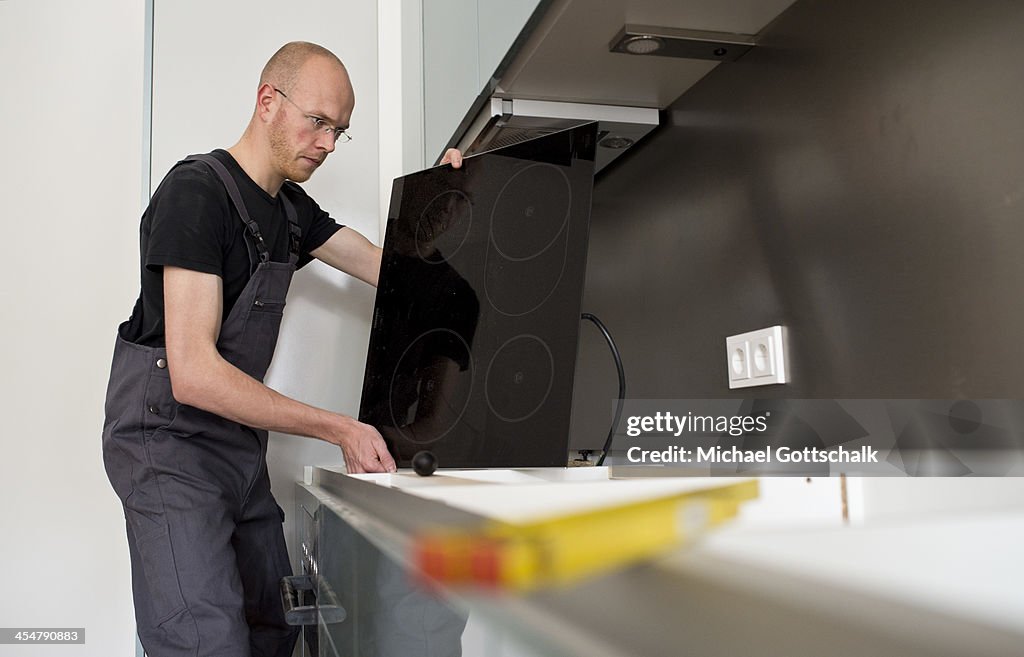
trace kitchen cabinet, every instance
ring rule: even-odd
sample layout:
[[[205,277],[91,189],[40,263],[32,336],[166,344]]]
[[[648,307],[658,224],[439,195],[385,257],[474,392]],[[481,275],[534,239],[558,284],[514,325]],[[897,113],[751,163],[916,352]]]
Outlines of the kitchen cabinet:
[[[441,156],[447,143],[477,97],[487,84],[495,70],[538,4],[540,0],[525,0],[513,2],[500,2],[496,0],[432,0],[422,3],[422,70],[423,92],[424,164],[428,167]]]

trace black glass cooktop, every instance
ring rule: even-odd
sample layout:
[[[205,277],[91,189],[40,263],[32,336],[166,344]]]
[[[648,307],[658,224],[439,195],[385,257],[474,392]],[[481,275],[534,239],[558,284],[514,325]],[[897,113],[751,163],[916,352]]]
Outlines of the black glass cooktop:
[[[495,467],[564,466],[567,462],[572,391],[586,259],[597,123],[591,123],[464,159],[462,169],[440,166],[396,179],[393,189],[360,408],[360,420],[378,427],[401,468],[408,466],[413,455],[422,450],[433,451],[441,467]]]

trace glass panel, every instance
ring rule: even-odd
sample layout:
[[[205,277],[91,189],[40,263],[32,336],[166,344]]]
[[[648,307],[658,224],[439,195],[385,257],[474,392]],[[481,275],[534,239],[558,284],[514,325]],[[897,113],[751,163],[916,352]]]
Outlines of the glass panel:
[[[443,165],[397,179],[394,184],[359,418],[378,427],[400,465],[407,468],[414,453],[431,450],[442,467],[566,466],[571,402],[592,193],[596,124],[591,123],[468,158],[460,170]]]

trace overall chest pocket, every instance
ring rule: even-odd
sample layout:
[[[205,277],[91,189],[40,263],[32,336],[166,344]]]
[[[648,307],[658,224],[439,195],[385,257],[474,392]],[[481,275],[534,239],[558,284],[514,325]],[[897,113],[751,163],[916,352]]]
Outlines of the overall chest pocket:
[[[242,344],[249,346],[241,357],[241,368],[256,379],[262,381],[273,357],[280,329],[285,302],[276,300],[257,298],[252,303],[246,318]]]
[[[270,299],[256,298],[253,302],[249,312],[256,313],[266,313],[280,315],[282,314],[285,306],[285,302]]]

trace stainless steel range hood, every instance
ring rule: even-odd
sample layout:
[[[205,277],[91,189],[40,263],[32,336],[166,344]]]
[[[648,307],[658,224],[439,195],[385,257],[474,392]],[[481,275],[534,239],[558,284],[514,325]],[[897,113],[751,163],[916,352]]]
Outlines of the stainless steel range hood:
[[[559,102],[492,98],[488,112],[482,112],[457,146],[466,154],[471,155],[572,127],[590,121],[599,121],[595,164],[595,173],[605,167],[659,125],[659,113],[657,109]]]
[[[756,45],[756,35],[795,0],[602,0],[542,0],[447,145],[471,154],[567,127],[583,121],[598,120],[600,140],[596,170],[601,170],[658,126],[660,112],[718,65],[740,66],[742,53]]]

